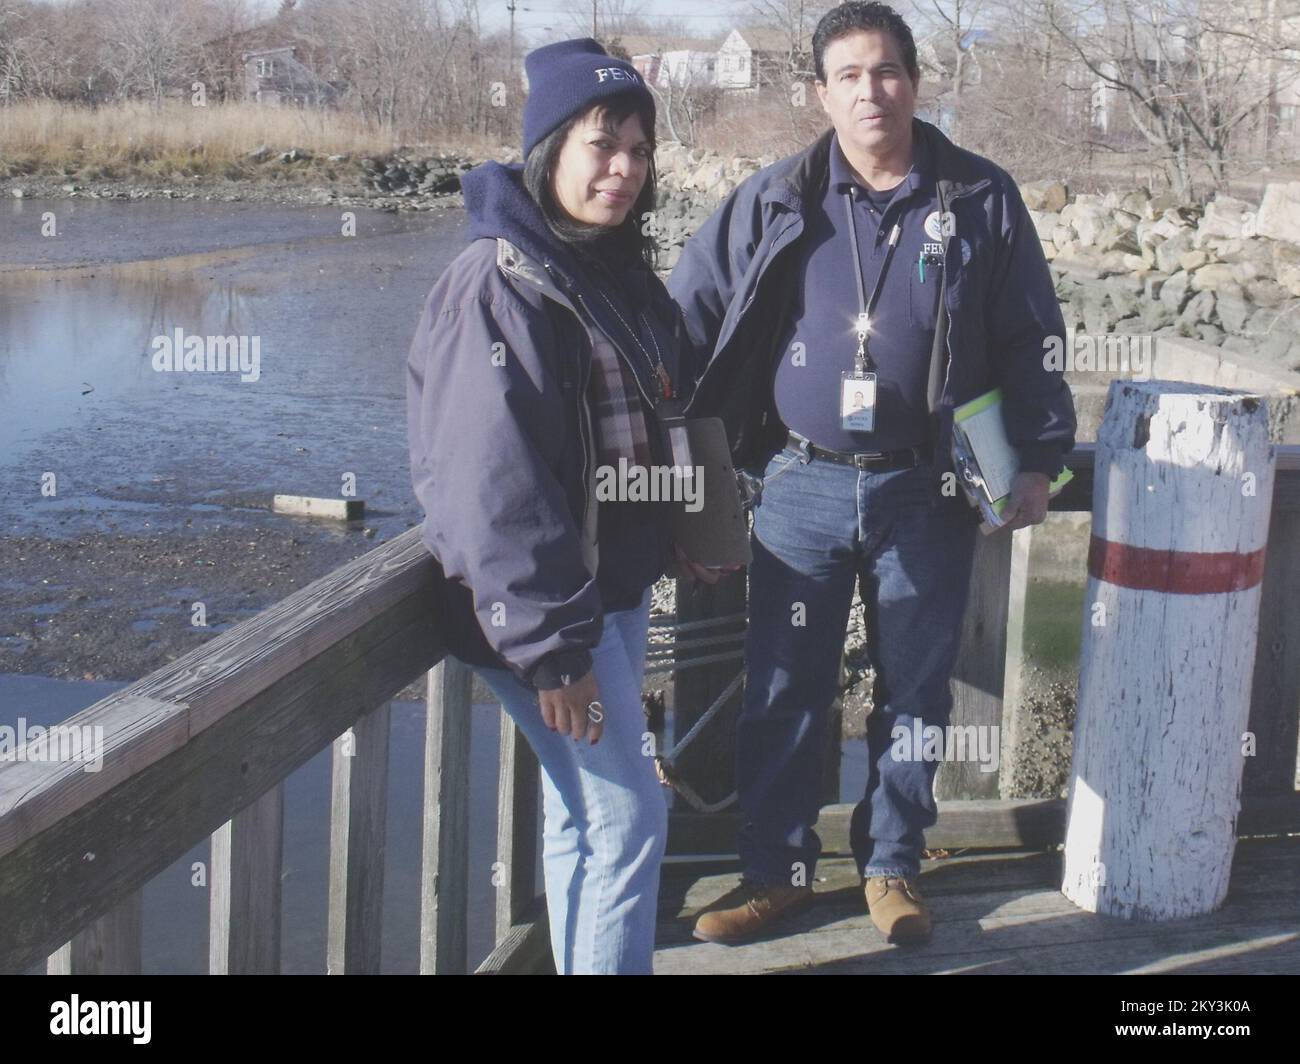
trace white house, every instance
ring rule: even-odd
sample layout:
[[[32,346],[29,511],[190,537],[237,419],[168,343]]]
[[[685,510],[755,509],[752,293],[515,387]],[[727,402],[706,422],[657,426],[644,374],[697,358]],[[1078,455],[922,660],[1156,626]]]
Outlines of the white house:
[[[783,68],[787,70],[793,58],[796,63],[809,57],[799,54],[792,56],[792,40],[783,32],[760,29],[732,29],[717,50],[717,83],[720,88],[736,91],[757,91],[761,84]]]
[[[631,58],[632,63],[650,85],[663,88],[671,84],[676,87],[713,85],[715,81],[716,59],[716,45],[711,39],[647,34],[626,36],[618,42]]]
[[[710,86],[732,91],[755,91],[776,71],[788,67],[791,60],[791,45],[788,37],[778,31],[742,29],[732,29],[719,44],[716,39],[664,38],[647,35],[625,38],[621,43],[631,57],[634,65],[651,84],[660,87]],[[808,62],[808,56],[800,56],[801,61]]]

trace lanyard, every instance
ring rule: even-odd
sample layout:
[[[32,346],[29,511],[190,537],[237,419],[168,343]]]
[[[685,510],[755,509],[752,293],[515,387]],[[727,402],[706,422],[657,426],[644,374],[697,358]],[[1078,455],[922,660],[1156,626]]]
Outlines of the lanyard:
[[[851,237],[852,253],[858,290],[860,311],[857,320],[857,334],[858,345],[855,357],[855,372],[859,374],[866,372],[869,360],[866,349],[867,333],[871,314],[879,297],[885,275],[900,235],[900,228],[896,222],[890,234],[886,253],[869,299],[866,294],[861,263],[851,189],[844,195]]]

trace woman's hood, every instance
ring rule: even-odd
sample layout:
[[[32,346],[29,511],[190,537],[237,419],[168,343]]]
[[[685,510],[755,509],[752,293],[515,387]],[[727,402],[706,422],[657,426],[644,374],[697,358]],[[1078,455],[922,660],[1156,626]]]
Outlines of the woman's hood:
[[[558,238],[547,224],[540,208],[523,185],[523,164],[503,164],[489,161],[465,173],[460,182],[470,225],[470,239],[504,237],[535,261],[554,265],[572,282],[581,283],[584,263],[589,275],[594,265],[596,276],[607,276],[610,271],[621,274],[645,270],[639,251],[623,241],[602,240],[577,251]]]
[[[490,161],[475,167],[461,176],[461,184],[465,207],[470,220],[469,234],[471,239],[504,237],[538,263],[549,262],[559,266],[572,280],[577,272],[572,257],[549,229],[539,207],[523,186],[523,164],[503,164]]]

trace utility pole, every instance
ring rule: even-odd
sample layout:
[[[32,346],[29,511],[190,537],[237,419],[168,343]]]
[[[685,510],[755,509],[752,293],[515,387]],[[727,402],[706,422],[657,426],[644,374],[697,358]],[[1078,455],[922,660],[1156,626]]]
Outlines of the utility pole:
[[[1275,0],[1268,0],[1268,25],[1267,96],[1264,109],[1263,136],[1263,157],[1266,163],[1271,162],[1274,152],[1276,135],[1279,131],[1278,82],[1276,44],[1279,40],[1279,30],[1277,6]]]
[[[598,27],[597,22],[598,4],[598,0],[592,0],[592,11],[591,36],[598,39]]]
[[[513,91],[514,87],[515,34],[515,15],[517,7],[517,0],[507,0],[507,7],[510,15],[509,28],[509,44],[508,79],[509,91]]]

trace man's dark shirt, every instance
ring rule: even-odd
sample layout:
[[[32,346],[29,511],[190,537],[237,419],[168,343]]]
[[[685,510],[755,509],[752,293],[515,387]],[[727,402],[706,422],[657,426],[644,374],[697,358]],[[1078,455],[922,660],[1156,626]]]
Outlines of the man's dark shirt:
[[[786,426],[821,446],[842,451],[880,451],[925,444],[928,437],[927,380],[937,312],[942,266],[918,264],[923,253],[941,251],[937,214],[927,235],[926,218],[938,210],[933,169],[920,139],[916,139],[913,170],[893,189],[875,193],[858,182],[835,137],[831,145],[828,188],[819,205],[808,213],[805,232],[791,254],[795,255],[792,317],[772,381],[777,408]],[[845,431],[840,424],[841,373],[853,371],[859,296],[851,255],[851,238],[845,206],[845,191],[852,192],[865,291],[868,298],[884,263],[889,233],[896,222],[901,232],[875,306],[868,340],[869,370],[878,374],[874,432]]]

